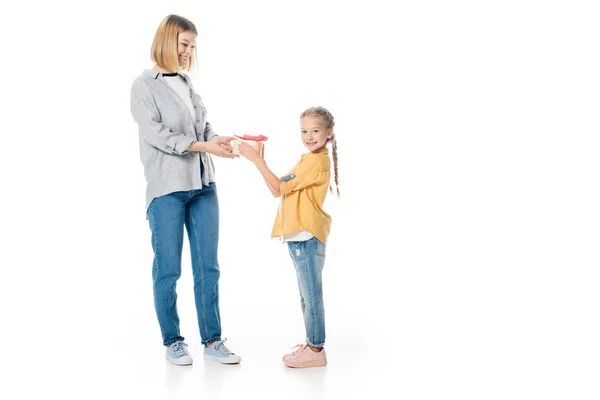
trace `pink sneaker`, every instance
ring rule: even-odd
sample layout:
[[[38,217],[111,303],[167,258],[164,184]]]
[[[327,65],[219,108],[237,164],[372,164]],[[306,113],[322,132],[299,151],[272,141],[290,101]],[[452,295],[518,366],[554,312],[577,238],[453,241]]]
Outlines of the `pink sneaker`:
[[[284,354],[282,357],[282,361],[286,361],[284,360],[288,357],[296,354],[306,346],[308,346],[305,344],[298,344],[293,347],[292,346],[292,351],[289,353]]]
[[[318,367],[327,365],[327,360],[325,351],[324,347],[320,352],[314,352],[307,344],[297,346],[295,351],[284,356],[283,362],[287,367],[296,368]]]

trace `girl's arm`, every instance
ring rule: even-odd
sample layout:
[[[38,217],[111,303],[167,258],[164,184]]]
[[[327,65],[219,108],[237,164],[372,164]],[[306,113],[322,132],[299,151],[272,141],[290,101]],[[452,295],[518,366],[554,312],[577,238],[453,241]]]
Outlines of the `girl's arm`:
[[[280,197],[280,189],[281,183],[279,178],[270,170],[265,161],[260,155],[258,150],[255,149],[251,146],[246,143],[242,142],[239,146],[239,154],[244,157],[253,162],[263,177],[266,183],[274,197]]]

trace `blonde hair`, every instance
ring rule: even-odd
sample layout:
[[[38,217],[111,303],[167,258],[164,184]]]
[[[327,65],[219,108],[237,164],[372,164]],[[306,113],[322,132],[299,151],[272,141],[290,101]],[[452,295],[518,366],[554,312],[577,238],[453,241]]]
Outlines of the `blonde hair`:
[[[183,68],[179,67],[178,59],[178,37],[180,33],[188,31],[197,35],[197,31],[195,26],[192,22],[185,18],[180,16],[171,14],[166,17],[160,24],[154,37],[151,50],[151,59],[160,67],[172,71],[178,71]],[[187,64],[183,69],[189,71],[193,67],[196,56],[195,48]]]
[[[318,106],[316,107],[311,107],[307,109],[301,114],[300,119],[309,116],[319,117],[327,124],[327,129],[331,129],[334,127],[335,123],[333,115],[326,109],[323,107]],[[339,198],[340,194],[339,189],[338,166],[337,144],[335,133],[328,139],[326,143],[331,143],[332,147],[332,152],[334,168],[334,179],[336,186],[336,191]],[[333,193],[331,185],[330,186],[330,192]]]

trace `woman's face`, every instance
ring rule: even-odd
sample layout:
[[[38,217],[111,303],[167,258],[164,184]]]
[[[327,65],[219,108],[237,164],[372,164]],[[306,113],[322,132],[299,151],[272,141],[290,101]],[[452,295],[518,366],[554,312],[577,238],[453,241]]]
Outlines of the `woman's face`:
[[[185,31],[178,34],[178,62],[180,67],[182,68],[186,67],[196,47],[196,39],[197,35],[194,33],[189,31]]]

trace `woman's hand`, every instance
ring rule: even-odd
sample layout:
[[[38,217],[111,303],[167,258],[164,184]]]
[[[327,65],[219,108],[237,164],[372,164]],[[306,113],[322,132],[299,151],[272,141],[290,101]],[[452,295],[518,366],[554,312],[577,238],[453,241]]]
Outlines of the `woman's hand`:
[[[259,149],[256,149],[250,145],[244,142],[241,142],[239,146],[239,154],[242,156],[255,164],[258,160],[262,159],[260,152],[260,148],[262,145],[262,143],[259,143]]]
[[[207,142],[206,141],[207,147],[205,151],[216,156],[227,158],[235,158],[239,156],[233,154],[233,149],[229,142],[234,139],[234,137],[222,136],[216,136]]]

